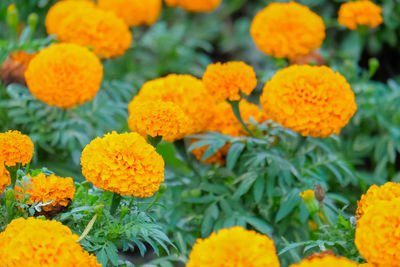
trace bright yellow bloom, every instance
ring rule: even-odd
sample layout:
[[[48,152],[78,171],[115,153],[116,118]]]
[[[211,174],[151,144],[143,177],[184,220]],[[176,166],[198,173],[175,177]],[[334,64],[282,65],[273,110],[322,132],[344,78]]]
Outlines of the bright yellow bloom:
[[[34,145],[30,138],[26,135],[21,134],[19,131],[11,131],[11,130],[5,133],[0,133],[0,157],[5,163],[8,167],[14,166],[18,163],[25,165],[31,161],[33,154],[34,149]],[[0,164],[4,164],[2,161]]]
[[[227,100],[235,101],[240,100],[242,93],[246,95],[250,95],[257,85],[257,80],[256,75],[252,67],[243,62],[231,61],[233,62],[211,64],[207,68],[202,79],[208,92],[218,101]]]
[[[11,183],[10,175],[8,171],[6,169],[2,160],[0,160],[0,194],[1,194],[5,191],[6,187],[10,185]]]
[[[312,256],[306,259],[305,259],[298,264],[293,264],[289,266],[291,267],[340,267],[358,267],[357,263],[354,262],[346,258],[341,257],[337,257],[333,255],[325,255],[321,256]]]
[[[309,189],[309,190],[304,191],[299,194],[304,200],[310,200],[315,198],[315,195],[314,190]]]
[[[158,100],[154,101],[143,101],[139,98],[134,98],[129,105],[129,113],[128,124],[131,131],[137,132],[143,136],[149,135],[153,137],[162,136],[164,140],[171,142],[181,138],[186,131],[188,123],[188,118],[182,110],[177,104],[170,102],[166,102]]]
[[[280,266],[276,253],[274,242],[268,236],[259,234],[254,231],[249,231],[238,226],[236,226],[229,229],[223,229],[216,233],[212,233],[207,239],[198,239],[189,256],[189,261],[186,267],[197,267],[201,266],[214,267],[229,266],[276,267]]]
[[[55,266],[60,267],[98,267],[102,266],[97,261],[96,257],[84,251],[77,241],[79,237],[71,232],[69,228],[56,221],[46,221],[30,217],[29,219],[20,218],[13,220],[0,235],[0,256],[0,266],[17,267],[23,266],[30,267],[35,267],[39,266],[46,267],[51,267]]]
[[[358,1],[350,1],[342,4],[339,11],[339,17],[338,19],[339,23],[343,25],[352,30],[355,30],[359,26],[365,26],[376,27],[382,23],[383,19],[381,15],[382,11],[381,7],[368,0],[360,0]]]
[[[267,82],[260,100],[264,110],[274,121],[283,125],[283,127],[288,128],[305,136],[322,137],[326,137],[332,134],[339,134],[341,130],[349,121],[354,114],[357,108],[354,94],[345,78],[341,74],[333,72],[331,69],[325,66],[310,66],[306,65],[300,66],[294,65],[277,72],[271,80]]]
[[[251,25],[250,31],[253,38],[259,49],[268,55],[280,58],[287,58],[291,59],[300,56],[309,54],[312,50],[321,46],[325,37],[325,26],[322,18],[313,12],[307,7],[293,1],[288,3],[272,3],[256,15]]]
[[[167,5],[172,7],[179,6],[188,11],[195,12],[208,12],[212,11],[218,7],[221,4],[222,0],[165,0],[165,1]]]
[[[157,20],[160,14],[162,6],[162,0],[102,0],[98,0],[98,5],[101,9],[114,12],[117,16],[121,18],[130,26],[136,26],[141,24],[150,25],[154,24]]]
[[[361,200],[357,202],[358,205],[356,213],[356,218],[361,218],[368,208],[372,206],[378,201],[392,201],[395,199],[400,198],[400,183],[388,182],[381,186],[373,185],[368,189],[366,193],[361,196]]]
[[[64,109],[68,109],[86,102],[94,98],[99,90],[103,75],[103,68],[99,60],[96,55],[84,47],[74,44],[54,44],[49,47],[44,49],[31,61],[25,74],[27,84],[30,91],[35,97],[49,105],[55,105]]]
[[[45,212],[57,211],[68,206],[73,199],[75,194],[75,191],[73,179],[69,177],[65,178],[59,177],[54,175],[46,176],[43,172],[34,177],[29,180],[31,188],[26,190],[26,194],[29,194],[29,200],[30,204],[39,202],[46,203],[52,200],[52,202],[45,206],[40,207]],[[23,190],[20,186],[15,186],[16,196],[17,199],[21,199]]]
[[[14,4],[10,4],[7,9],[8,12],[12,11],[16,9],[16,5]]]
[[[372,265],[379,267],[398,267],[400,262],[400,254],[398,253],[400,249],[400,236],[399,232],[400,218],[400,199],[398,198],[389,201],[376,201],[368,208],[361,218],[357,220],[355,239],[355,244],[359,251],[366,261]]]
[[[159,100],[174,103],[180,107],[189,119],[187,130],[182,137],[204,131],[210,121],[213,115],[211,111],[214,105],[214,102],[206,90],[202,82],[198,79],[190,75],[181,75],[171,74],[166,77],[153,80],[144,84],[137,97],[140,101],[144,101],[148,100],[153,101]]]
[[[155,150],[152,146],[148,144],[144,138],[137,133],[127,133],[119,134],[115,132],[107,134],[102,138],[96,138],[83,150],[81,160],[82,172],[86,179],[97,187],[101,189],[118,193],[121,195],[128,195],[140,197],[140,198],[152,196],[158,189],[160,184],[164,181],[164,162],[161,156]]]

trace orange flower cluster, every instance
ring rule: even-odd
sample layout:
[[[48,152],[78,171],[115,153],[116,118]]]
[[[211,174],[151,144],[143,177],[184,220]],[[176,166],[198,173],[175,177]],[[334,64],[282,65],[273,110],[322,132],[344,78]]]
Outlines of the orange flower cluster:
[[[341,74],[333,72],[330,68],[323,66],[310,66],[306,65],[300,66],[294,65],[277,72],[271,80],[267,82],[260,100],[264,111],[276,122],[299,133],[304,136],[322,137],[326,137],[332,134],[339,134],[341,130],[349,121],[354,114],[357,108],[354,94],[345,78]]]
[[[307,7],[293,1],[288,3],[272,3],[256,15],[251,25],[250,31],[253,38],[259,49],[268,55],[280,58],[287,58],[292,59],[296,57],[308,54],[314,49],[321,46],[325,37],[325,26],[321,17],[314,13]]]
[[[302,262],[298,264],[293,264],[289,266],[291,267],[340,267],[358,267],[357,263],[354,262],[346,258],[341,257],[337,257],[333,255],[325,255],[321,257],[316,256],[316,257],[312,256],[308,258],[303,260]]]
[[[361,0],[359,1],[350,1],[342,4],[339,11],[339,17],[338,19],[339,23],[345,26],[349,29],[354,30],[359,26],[365,26],[376,27],[382,23],[383,19],[381,15],[382,11],[382,8],[375,4],[371,1],[367,0]]]
[[[35,267],[39,266],[46,267],[58,266],[59,267],[68,267],[72,266],[81,267],[98,267],[102,266],[97,261],[96,257],[84,251],[77,241],[79,237],[71,232],[69,228],[56,221],[46,221],[30,217],[29,219],[20,218],[13,220],[0,235],[0,256],[0,266],[16,267],[18,266]]]
[[[165,0],[165,1],[167,5],[172,7],[179,6],[188,11],[193,12],[209,12],[214,10],[221,4],[222,0]]]
[[[218,101],[227,100],[236,101],[241,99],[241,94],[250,95],[257,85],[257,80],[256,75],[252,67],[243,62],[237,62],[233,61],[222,64],[218,63],[209,65],[203,76],[203,83],[210,94]]]
[[[19,131],[9,131],[4,133],[0,133],[0,152],[1,166],[4,162],[8,167],[14,166],[18,163],[25,165],[31,161],[33,154],[34,149],[34,145],[30,138],[26,135],[21,134]]]
[[[21,85],[26,85],[24,74],[30,62],[38,53],[34,53],[30,54],[21,50],[14,53],[11,53],[8,59],[4,61],[1,67],[0,73],[1,75],[1,79],[4,85],[8,85],[14,83],[23,84]]]
[[[152,146],[148,144],[144,138],[137,133],[129,133],[119,134],[115,132],[107,134],[102,138],[96,138],[83,150],[81,159],[82,173],[88,181],[93,183],[96,187],[123,195],[130,195],[142,198],[151,196],[158,190],[159,186],[164,180],[164,162],[161,156],[155,150]]]
[[[30,204],[39,202],[46,203],[52,200],[52,202],[45,206],[41,207],[43,211],[47,212],[64,207],[67,207],[73,199],[75,194],[75,191],[73,179],[69,177],[65,178],[60,177],[53,175],[47,176],[41,173],[36,176],[32,178],[29,182],[32,183],[29,187],[32,187],[26,190],[26,194],[29,194],[29,200]],[[21,187],[16,186],[16,198],[21,199],[23,191]]]
[[[94,98],[99,90],[103,75],[103,68],[99,60],[96,55],[84,47],[74,44],[54,44],[49,47],[42,50],[30,63],[25,75],[26,80],[29,90],[35,97],[49,105],[55,105],[64,109],[68,109],[81,104]]]
[[[166,102],[158,100],[154,101],[142,101],[136,98],[129,103],[129,113],[128,124],[131,131],[136,132],[144,136],[150,135],[151,137],[162,136],[164,140],[171,142],[181,138],[186,131],[188,123],[188,118],[179,106],[171,102]]]
[[[114,12],[117,16],[121,18],[130,26],[135,26],[143,24],[148,25],[154,24],[157,20],[160,14],[162,6],[162,0],[105,0],[98,0],[98,5],[101,9]]]
[[[400,237],[399,233],[400,217],[400,198],[397,198],[390,201],[376,201],[372,206],[371,205],[357,222],[355,238],[355,244],[361,254],[370,265],[381,267],[398,267],[400,262],[400,255],[398,252],[400,249]]]
[[[10,185],[11,184],[11,180],[9,172],[6,169],[3,162],[2,164],[1,160],[0,163],[0,194],[1,194],[5,191],[6,187]]]
[[[236,226],[229,229],[223,229],[216,233],[211,234],[211,236],[204,240],[198,239],[189,256],[187,267],[192,267],[205,266],[212,267],[231,266],[276,267],[280,266],[273,241],[267,236],[259,234],[254,231],[250,231],[246,230],[241,227]]]
[[[49,34],[56,34],[58,38],[61,42],[74,43],[79,45],[91,47],[96,54],[102,58],[110,58],[122,56],[130,46],[132,41],[132,35],[127,24],[120,18],[110,11],[105,11],[85,1],[78,1],[62,1],[50,8],[46,18],[46,27]]]

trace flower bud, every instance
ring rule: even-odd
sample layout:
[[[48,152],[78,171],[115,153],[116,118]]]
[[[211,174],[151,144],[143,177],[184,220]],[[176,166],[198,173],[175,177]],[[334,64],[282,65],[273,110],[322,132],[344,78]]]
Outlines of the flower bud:
[[[200,197],[202,193],[203,192],[199,189],[192,189],[190,192],[190,196],[193,197]]]
[[[39,19],[37,14],[35,13],[31,13],[28,17],[28,24],[31,29],[31,32],[34,32],[36,29],[38,22]]]
[[[319,212],[319,209],[317,201],[316,202],[314,191],[310,189],[302,192],[299,194],[303,199],[306,205],[307,209],[311,215],[316,214]]]
[[[325,192],[324,188],[319,184],[315,184],[317,185],[314,185],[314,191],[316,200],[318,201],[321,206],[323,202],[325,197]]]
[[[19,22],[19,16],[18,11],[15,5],[16,4],[10,4],[7,10],[6,20],[8,25],[12,30],[16,32]]]
[[[8,188],[5,194],[5,198],[7,202],[13,202],[15,199],[15,193],[14,189],[10,188]]]
[[[158,192],[161,194],[165,193],[167,189],[167,186],[163,183],[164,184],[160,184]]]
[[[104,205],[102,204],[95,206],[94,209],[95,214],[99,217],[101,217],[103,215],[104,209]]]
[[[127,215],[130,213],[130,209],[128,207],[124,206],[122,206],[121,209],[120,219],[122,219]]]

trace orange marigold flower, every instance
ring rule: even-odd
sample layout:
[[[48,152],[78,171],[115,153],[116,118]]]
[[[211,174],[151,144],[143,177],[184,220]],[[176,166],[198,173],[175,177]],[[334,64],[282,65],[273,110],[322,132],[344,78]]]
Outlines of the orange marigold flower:
[[[254,231],[250,231],[238,226],[236,226],[229,229],[223,229],[216,233],[212,233],[207,239],[198,239],[189,256],[187,267],[207,266],[210,267],[231,266],[276,267],[280,266],[276,253],[274,242],[268,236],[260,234]]]
[[[263,51],[265,54],[279,58],[287,58],[291,59],[299,56],[306,55],[316,48],[321,46],[325,37],[325,26],[322,18],[313,12],[307,7],[293,1],[288,3],[272,3],[256,15],[251,25],[250,31],[253,38],[259,49]]]
[[[209,12],[214,10],[221,4],[222,0],[165,0],[165,1],[167,5],[172,7],[179,6],[188,11],[193,12]]]
[[[161,156],[155,150],[152,146],[148,144],[144,138],[137,133],[126,133],[120,134],[113,132],[105,135],[103,138],[96,138],[83,150],[81,159],[82,173],[88,181],[93,183],[96,187],[124,195],[130,195],[140,197],[150,197],[158,190],[159,186],[164,180],[164,162]]]
[[[69,228],[56,221],[40,220],[31,217],[27,219],[22,218],[14,219],[6,228],[4,232],[0,233],[0,241],[2,245],[0,247],[0,266],[18,267],[16,266],[36,267],[38,266],[49,267],[53,266],[66,267],[74,266],[79,267],[102,267],[97,261],[96,257],[83,250],[77,241],[79,237],[71,232]]]
[[[257,85],[257,80],[256,75],[252,67],[243,62],[239,62],[231,61],[233,62],[211,64],[207,67],[202,80],[210,94],[214,96],[217,101],[222,100],[236,101],[241,99],[241,94],[250,95]]]
[[[342,4],[339,11],[339,17],[338,19],[339,23],[345,26],[349,29],[354,30],[359,26],[365,26],[376,27],[382,23],[383,21],[381,14],[382,12],[382,8],[371,1],[367,0],[362,0],[358,1],[350,1]]]
[[[357,223],[355,237],[355,244],[361,254],[369,264],[376,266],[393,267],[398,267],[400,262],[400,255],[398,252],[400,249],[400,238],[399,234],[400,216],[400,199],[397,198],[390,201],[375,201],[366,211],[361,218],[357,220]]]
[[[322,267],[320,266],[327,267],[338,267],[336,266],[345,267],[358,267],[357,263],[348,259],[343,257],[339,257],[332,255],[325,255],[321,256],[312,256],[306,259],[305,259],[298,264],[293,264],[289,266],[292,267]]]
[[[10,175],[8,171],[6,169],[2,160],[0,160],[0,194],[2,194],[5,190],[11,183]]]
[[[397,198],[400,198],[400,183],[388,182],[381,186],[373,185],[368,189],[366,193],[361,196],[361,200],[357,202],[358,205],[356,213],[356,218],[361,218],[367,209],[375,204],[376,201],[391,201]]]
[[[182,110],[177,104],[170,102],[166,102],[158,100],[154,101],[143,101],[139,98],[134,98],[129,105],[129,113],[128,124],[131,131],[136,132],[144,136],[150,135],[151,137],[162,136],[164,140],[166,140],[171,142],[175,140],[180,139],[185,132],[188,124],[188,118]]]
[[[202,81],[190,75],[181,75],[171,74],[166,77],[153,80],[144,84],[137,97],[141,101],[149,100],[154,101],[159,100],[174,103],[180,107],[189,119],[187,129],[182,137],[192,134],[202,132],[210,121],[213,115],[210,111],[214,105],[214,102],[206,90]]]
[[[34,145],[30,138],[26,135],[21,134],[19,131],[13,131],[9,131],[4,133],[0,133],[0,157],[5,163],[8,167],[14,166],[18,163],[25,165],[31,161],[33,154],[34,149]]]
[[[103,68],[99,60],[96,55],[84,47],[74,44],[54,44],[49,47],[42,50],[30,63],[25,75],[26,80],[29,90],[35,97],[49,105],[55,105],[61,108],[66,109],[82,104],[94,98],[99,90],[103,75]]]
[[[332,134],[339,134],[341,130],[349,121],[354,114],[357,108],[354,94],[345,78],[341,74],[333,72],[330,68],[323,66],[294,65],[277,72],[271,80],[267,82],[260,100],[264,111],[276,122],[299,133],[304,136],[322,137],[326,137]]]
[[[154,24],[157,20],[160,14],[162,6],[162,0],[145,0],[147,1],[139,0],[98,0],[98,6],[102,9],[114,12],[118,16],[124,20],[129,26],[136,26],[141,24],[150,25]]]
[[[35,203],[46,203],[52,201],[52,202],[45,206],[41,207],[43,211],[48,212],[61,209],[67,207],[73,199],[75,194],[75,191],[73,179],[69,177],[65,178],[60,177],[53,175],[47,176],[41,173],[36,176],[30,179],[29,182],[31,183],[25,193],[29,195],[29,200],[30,204]],[[22,187],[16,186],[15,190],[17,199],[21,199],[23,191]]]

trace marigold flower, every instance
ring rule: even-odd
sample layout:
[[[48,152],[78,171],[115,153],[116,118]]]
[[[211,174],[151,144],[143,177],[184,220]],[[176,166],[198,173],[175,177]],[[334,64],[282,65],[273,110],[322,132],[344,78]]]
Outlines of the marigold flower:
[[[54,44],[49,47],[42,50],[30,63],[25,75],[26,80],[29,90],[35,97],[49,105],[55,105],[61,108],[66,109],[82,104],[94,98],[99,90],[103,75],[103,68],[99,60],[96,55],[84,47],[74,44]]]
[[[314,190],[308,189],[310,190],[306,190],[302,192],[299,194],[304,200],[308,200],[315,199],[315,195]]]
[[[343,257],[339,257],[332,255],[325,255],[321,256],[312,256],[308,258],[305,259],[298,264],[293,264],[289,266],[292,267],[322,267],[320,266],[329,267],[338,267],[336,266],[345,267],[355,267],[359,266],[355,262]]]
[[[11,183],[10,175],[8,171],[6,169],[2,160],[0,160],[0,194],[2,194],[5,190]]]
[[[357,109],[354,94],[345,78],[341,74],[333,72],[331,69],[325,66],[309,66],[305,65],[301,66],[294,65],[277,72],[271,80],[267,82],[260,100],[264,111],[276,122],[299,133],[304,136],[322,137],[326,137],[332,134],[339,134],[341,130],[349,121]]]
[[[166,4],[171,7],[179,6],[188,11],[193,12],[210,12],[214,10],[221,4],[222,0],[165,0]]]
[[[393,267],[398,267],[400,262],[400,255],[398,252],[400,249],[400,238],[399,234],[400,216],[400,199],[397,198],[390,201],[376,201],[371,205],[357,222],[355,238],[355,244],[361,254],[369,264],[376,266]]]
[[[338,19],[339,23],[345,26],[349,29],[354,30],[359,26],[365,26],[376,27],[382,23],[383,21],[381,14],[382,12],[382,8],[375,4],[371,1],[367,0],[360,0],[358,1],[351,1],[344,3],[340,6],[339,15]]]
[[[139,0],[98,0],[98,5],[101,9],[114,12],[117,16],[121,18],[130,26],[136,26],[141,24],[150,25],[154,24],[157,20],[160,14],[162,6],[162,0],[145,0],[147,1]]]
[[[137,133],[126,133],[120,134],[113,132],[105,135],[103,138],[96,138],[83,150],[81,159],[82,173],[88,181],[93,183],[96,187],[123,195],[130,195],[140,197],[150,197],[158,190],[159,186],[164,180],[164,162],[161,156],[155,150],[152,146],[148,144],[144,138]]]
[[[153,101],[159,100],[174,103],[180,107],[189,119],[187,130],[182,136],[183,137],[192,134],[202,132],[206,127],[213,115],[210,111],[214,105],[214,102],[206,90],[202,82],[198,79],[190,75],[181,75],[171,74],[166,77],[153,80],[144,84],[137,97],[140,101],[144,101],[148,100]]]
[[[57,213],[61,209],[66,208],[74,198],[75,192],[74,184],[73,179],[69,177],[65,178],[60,177],[53,175],[47,176],[41,173],[36,176],[30,179],[29,183],[31,183],[25,193],[29,195],[29,200],[30,204],[35,203],[46,203],[52,201],[52,202],[45,206],[41,207],[44,212],[47,213],[54,211]],[[19,201],[22,198],[23,188],[16,186],[16,197]]]
[[[288,3],[272,3],[256,15],[251,25],[250,31],[253,38],[259,49],[268,55],[280,58],[287,58],[291,59],[300,56],[309,54],[312,50],[321,46],[325,37],[325,26],[322,18],[313,12],[307,7],[293,1]]]
[[[69,266],[83,267],[87,266],[92,267],[98,267],[102,266],[97,261],[96,257],[84,251],[77,241],[79,237],[71,232],[69,228],[56,221],[48,221],[37,219],[31,217],[27,219],[21,218],[13,220],[7,227],[4,232],[0,233],[0,241],[2,245],[0,247],[0,266],[7,266],[11,267],[24,266],[30,267],[45,266],[52,267],[50,266],[71,267]]]
[[[170,102],[166,102],[158,100],[154,101],[143,101],[139,98],[134,98],[129,105],[129,113],[128,124],[131,131],[136,132],[144,136],[150,135],[151,137],[162,136],[164,140],[166,140],[171,142],[175,140],[180,139],[185,132],[188,124],[188,118],[182,110],[177,104]]]
[[[31,161],[33,154],[34,149],[34,145],[30,138],[26,135],[21,134],[19,131],[13,131],[9,131],[4,133],[0,133],[0,157],[5,163],[8,167],[14,166],[18,163],[25,165]]]
[[[198,239],[189,256],[189,261],[187,267],[207,266],[211,267],[230,266],[245,266],[262,267],[266,266],[271,267],[279,267],[280,265],[276,254],[276,250],[273,241],[268,236],[259,234],[254,231],[250,231],[238,226],[236,226],[229,229],[223,229],[216,233],[212,233],[207,239]]]
[[[241,94],[250,95],[257,85],[257,80],[256,75],[252,67],[243,62],[239,62],[231,61],[233,62],[211,64],[207,68],[203,76],[203,83],[210,94],[214,96],[217,101],[224,100],[236,101],[241,99]]]
[[[1,67],[1,79],[4,85],[8,85],[14,83],[23,84],[21,85],[26,85],[24,74],[30,62],[38,53],[27,53],[21,50],[14,53],[11,53],[8,59],[4,61]]]
[[[374,205],[378,201],[391,201],[395,199],[400,198],[400,183],[388,182],[381,186],[373,185],[368,189],[366,193],[361,196],[361,200],[357,202],[358,205],[356,213],[356,218],[361,218],[365,212],[369,207]]]

